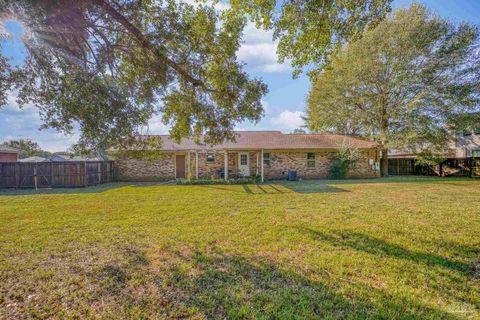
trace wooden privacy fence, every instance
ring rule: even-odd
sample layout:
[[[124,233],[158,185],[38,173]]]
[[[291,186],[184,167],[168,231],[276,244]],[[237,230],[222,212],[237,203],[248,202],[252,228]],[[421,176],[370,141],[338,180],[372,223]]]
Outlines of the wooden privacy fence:
[[[37,163],[5,162],[0,162],[0,188],[36,188],[65,187],[81,187],[95,185],[113,181],[113,161],[97,161],[79,162],[67,161],[65,162],[43,162]]]

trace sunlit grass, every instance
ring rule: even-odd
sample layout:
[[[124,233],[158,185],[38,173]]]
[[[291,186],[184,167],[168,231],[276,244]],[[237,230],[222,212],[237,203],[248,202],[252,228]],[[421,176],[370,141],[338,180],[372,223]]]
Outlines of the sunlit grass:
[[[269,183],[262,185],[175,186],[114,184],[95,188],[45,191],[37,195],[32,191],[7,191],[0,195],[0,318],[209,318],[280,318],[284,319],[357,318],[478,318],[480,314],[480,280],[475,265],[480,259],[480,181],[466,179],[399,178],[358,181],[316,181]]]

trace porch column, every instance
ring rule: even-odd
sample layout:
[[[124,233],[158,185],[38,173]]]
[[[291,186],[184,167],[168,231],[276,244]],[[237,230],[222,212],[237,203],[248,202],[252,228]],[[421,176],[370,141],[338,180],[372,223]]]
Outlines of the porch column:
[[[257,149],[256,156],[257,154],[256,161],[257,159],[256,172],[257,177],[259,173],[259,153]]]
[[[228,180],[228,152],[229,151],[225,150],[224,159],[224,179],[227,180]]]
[[[195,154],[195,174],[197,180],[198,178],[199,173],[198,168],[198,151],[196,151]]]
[[[264,180],[264,151],[265,150],[261,149],[261,181],[263,184]]]
[[[191,178],[191,151],[189,150],[187,154],[187,179],[190,180]]]

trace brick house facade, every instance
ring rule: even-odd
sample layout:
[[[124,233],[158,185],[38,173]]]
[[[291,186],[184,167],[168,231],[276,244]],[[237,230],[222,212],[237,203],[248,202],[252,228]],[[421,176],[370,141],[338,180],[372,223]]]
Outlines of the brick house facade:
[[[115,163],[117,179],[127,181],[145,181],[168,180],[179,178],[186,178],[207,179],[251,177],[256,174],[263,179],[281,179],[286,177],[289,170],[296,170],[298,178],[307,179],[328,178],[330,168],[340,146],[344,143],[359,149],[360,157],[354,167],[347,175],[352,178],[371,178],[381,176],[378,169],[379,153],[375,143],[357,137],[326,134],[284,134],[274,131],[246,131],[237,133],[236,141],[214,146],[198,145],[189,140],[185,139],[178,144],[171,140],[166,136],[162,136],[162,148],[155,159],[118,158]]]

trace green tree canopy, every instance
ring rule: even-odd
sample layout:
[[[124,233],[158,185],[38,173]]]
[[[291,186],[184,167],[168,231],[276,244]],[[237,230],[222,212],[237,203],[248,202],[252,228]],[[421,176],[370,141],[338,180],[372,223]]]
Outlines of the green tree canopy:
[[[22,139],[18,140],[11,140],[3,143],[3,145],[19,149],[21,150],[19,156],[21,159],[30,157],[34,156],[47,157],[51,156],[51,153],[47,151],[41,149],[37,142],[33,141],[29,139]]]
[[[389,148],[409,149],[413,152],[427,154],[444,152],[452,135],[448,128],[467,126],[471,118],[468,114],[479,109],[480,77],[480,65],[477,27],[466,23],[456,25],[431,13],[423,6],[416,4],[407,9],[399,9],[375,28],[366,31],[360,39],[342,48],[327,68],[318,74],[311,89],[308,101],[307,124],[312,131],[323,132],[327,131],[348,134],[356,134],[375,139],[383,146],[382,173],[387,173],[387,153]]]
[[[142,128],[154,114],[162,114],[164,123],[171,125],[171,134],[176,138],[206,134],[206,142],[214,142],[233,137],[234,124],[245,120],[258,121],[262,115],[261,97],[268,91],[266,85],[260,79],[251,79],[244,71],[236,56],[247,17],[251,17],[260,27],[275,29],[275,38],[280,39],[279,59],[293,58],[293,64],[298,68],[311,63],[322,63],[337,44],[346,41],[368,25],[381,19],[389,7],[390,0],[326,0],[314,2],[284,1],[280,4],[273,0],[259,1],[231,1],[229,10],[217,11],[211,1],[198,1],[196,6],[173,0],[16,0],[0,0],[1,19],[15,19],[21,21],[27,31],[24,40],[29,53],[21,77],[16,77],[20,104],[32,103],[39,108],[45,127],[52,127],[68,133],[77,125],[81,128],[81,145],[91,148],[99,146],[103,148],[128,140]],[[302,50],[301,59],[298,50]]]

